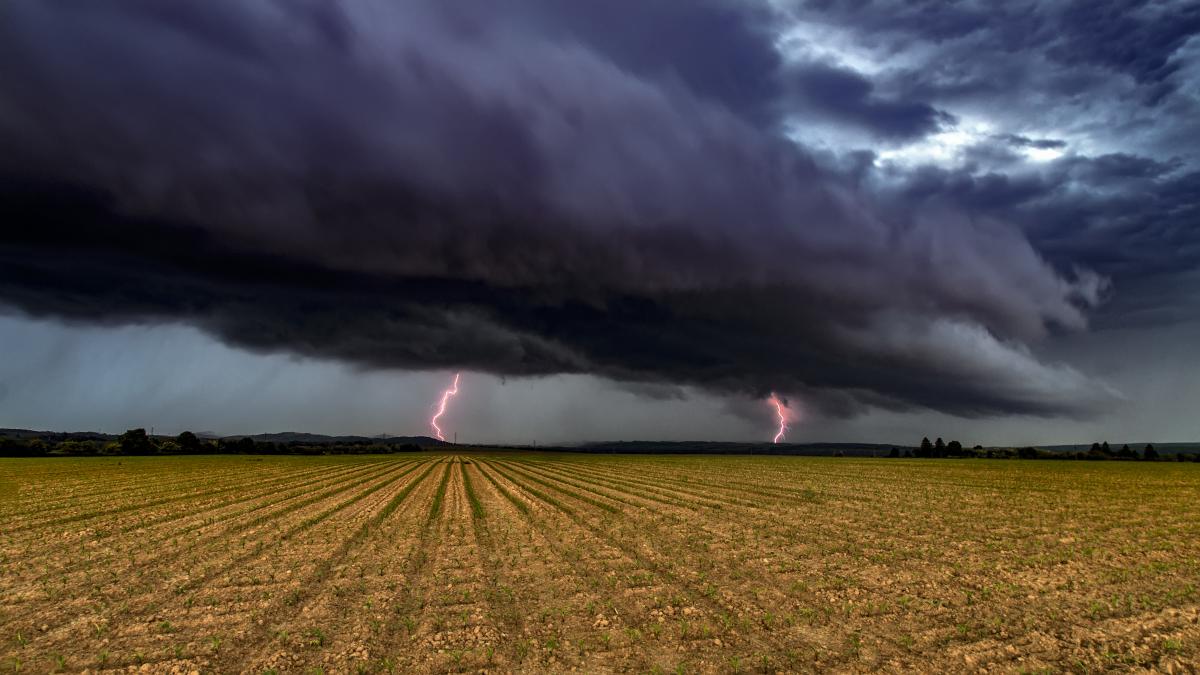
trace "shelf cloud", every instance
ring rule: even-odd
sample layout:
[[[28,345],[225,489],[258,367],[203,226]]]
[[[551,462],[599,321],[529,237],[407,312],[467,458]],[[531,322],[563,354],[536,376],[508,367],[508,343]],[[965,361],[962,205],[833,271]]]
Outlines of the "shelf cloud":
[[[334,359],[370,369],[463,368],[502,375],[593,374],[663,397],[679,385],[758,396],[778,390],[829,416],[924,408],[960,415],[1089,415],[1121,402],[1120,392],[1084,372],[1039,356],[1035,345],[1057,334],[1082,330],[1137,261],[1115,266],[1062,228],[1102,220],[1112,204],[1136,211],[1195,211],[1196,176],[1167,160],[1075,152],[1071,135],[1016,128],[979,135],[1008,168],[968,165],[890,169],[861,148],[868,161],[856,169],[783,133],[787,125],[843,123],[870,138],[911,143],[969,120],[951,105],[968,94],[905,67],[870,76],[840,63],[801,63],[778,52],[775,34],[802,10],[720,2],[500,3],[485,9],[460,1],[361,2],[47,3],[17,1],[0,12],[0,301],[29,315],[92,323],[185,322],[240,348]],[[1171,83],[1172,66],[1140,58],[1124,63],[1082,51],[1062,60],[1071,66],[1118,69],[1148,88]],[[1124,222],[1094,231],[1118,248],[1148,224]],[[929,26],[966,40],[988,28],[962,18]],[[1027,148],[1062,151],[1048,166],[1012,165]],[[1152,185],[1173,185],[1152,204],[1132,202]]]

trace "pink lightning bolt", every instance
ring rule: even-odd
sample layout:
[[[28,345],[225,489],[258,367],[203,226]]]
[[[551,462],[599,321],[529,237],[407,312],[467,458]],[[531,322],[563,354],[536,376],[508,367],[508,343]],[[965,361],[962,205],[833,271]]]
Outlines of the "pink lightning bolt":
[[[449,399],[458,393],[458,384],[461,373],[456,373],[454,378],[452,387],[444,391],[437,411],[431,420],[431,425],[435,432],[436,436],[439,440],[445,441],[441,428],[438,426],[437,421],[445,412]]]
[[[772,393],[769,398],[769,402],[775,406],[779,422],[778,433],[774,436],[773,443],[778,444],[785,434],[788,429],[788,423],[789,417],[786,405],[776,394]]]

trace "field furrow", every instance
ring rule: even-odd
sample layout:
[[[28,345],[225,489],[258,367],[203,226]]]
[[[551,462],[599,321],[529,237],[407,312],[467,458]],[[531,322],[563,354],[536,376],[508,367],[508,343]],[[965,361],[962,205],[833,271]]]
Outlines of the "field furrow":
[[[655,619],[634,627],[631,639],[639,641],[650,636],[659,640],[670,627],[677,638],[690,641],[695,652],[714,647],[734,650],[731,658],[739,662],[776,663],[785,650],[768,635],[738,630],[733,618],[745,612],[736,606],[736,599],[715,598],[698,583],[677,574],[657,557],[649,546],[632,544],[628,537],[615,533],[617,524],[597,514],[588,514],[588,507],[594,505],[567,490],[549,485],[538,487],[553,487],[560,496],[547,500],[546,494],[530,486],[519,471],[513,471],[510,462],[497,462],[489,465],[499,476],[567,516],[560,526],[560,532],[589,549],[598,548],[607,551],[599,560],[617,565],[602,574],[615,579],[630,607],[626,615]]]
[[[156,565],[139,565],[134,553],[120,564],[110,565],[103,576],[92,580],[85,595],[61,600],[36,613],[23,612],[31,634],[38,636],[27,647],[53,654],[65,653],[79,634],[93,633],[105,646],[94,663],[125,663],[150,658],[137,650],[120,650],[121,642],[135,642],[150,624],[172,621],[161,616],[177,617],[175,623],[186,621],[208,621],[208,609],[218,603],[210,592],[221,584],[222,575],[238,573],[239,567],[258,559],[269,559],[276,565],[284,559],[309,564],[301,546],[323,547],[324,538],[346,526],[344,520],[372,506],[371,497],[412,470],[404,471],[393,465],[383,471],[332,488],[238,526],[243,536],[236,540],[218,539],[201,546],[184,543],[160,556]],[[289,580],[272,575],[272,583],[287,585]],[[299,537],[316,527],[306,540]],[[173,632],[164,625],[160,632]],[[275,554],[283,547],[285,556]]]
[[[29,531],[39,531],[65,524],[100,519],[110,522],[113,516],[119,514],[137,514],[157,506],[190,501],[210,495],[233,491],[245,485],[245,474],[236,470],[217,476],[205,476],[199,480],[195,477],[163,484],[132,486],[127,494],[110,494],[89,500],[73,500],[64,506],[44,508],[34,501],[31,507],[38,516],[28,518],[21,524],[9,530],[9,535]],[[60,512],[69,510],[77,512],[64,515]]]
[[[111,519],[100,528],[89,527],[64,531],[60,536],[44,537],[17,550],[16,545],[4,548],[7,558],[38,558],[61,561],[65,564],[48,571],[34,582],[42,582],[45,576],[63,574],[70,569],[93,566],[96,555],[113,555],[114,551],[135,548],[154,551],[164,541],[192,535],[202,529],[220,524],[230,528],[240,517],[338,483],[345,477],[363,476],[378,468],[377,464],[366,464],[362,466],[331,470],[323,468],[314,473],[302,472],[290,480],[286,477],[275,481],[254,481],[249,490],[245,485],[232,488],[238,495],[199,500],[184,507],[178,504],[139,512],[127,519]],[[133,538],[129,543],[122,540]]]
[[[317,669],[344,672],[390,661],[380,641],[399,616],[397,599],[403,588],[415,581],[411,569],[403,563],[417,553],[423,515],[437,488],[431,477],[441,465],[436,462],[425,462],[415,468],[415,476],[392,494],[386,503],[350,533],[334,550],[326,552],[305,577],[296,575],[296,586],[277,596],[272,603],[264,603],[253,628],[230,644],[228,666],[239,669],[288,671]]]

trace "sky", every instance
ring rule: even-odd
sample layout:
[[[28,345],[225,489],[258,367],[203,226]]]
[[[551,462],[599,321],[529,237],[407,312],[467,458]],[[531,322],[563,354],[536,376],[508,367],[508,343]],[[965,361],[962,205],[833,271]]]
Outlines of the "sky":
[[[563,443],[608,440],[770,440],[776,432],[772,393],[788,403],[788,441],[917,442],[924,434],[987,444],[1200,440],[1200,268],[1200,4],[1180,2],[935,2],[752,0],[500,0],[482,5],[464,0],[75,3],[12,0],[0,14],[0,426],[113,432],[136,426],[233,434],[294,430],[340,434],[424,434],[434,405],[457,371],[464,375],[442,426],[464,442]]]

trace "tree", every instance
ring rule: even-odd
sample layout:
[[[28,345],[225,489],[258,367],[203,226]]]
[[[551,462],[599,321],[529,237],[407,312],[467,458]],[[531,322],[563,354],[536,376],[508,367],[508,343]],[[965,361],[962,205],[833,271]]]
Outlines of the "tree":
[[[144,428],[138,428],[134,429],[130,429],[117,438],[117,444],[120,454],[129,455],[144,455],[154,453],[156,449],[154,445],[150,440]]]
[[[888,455],[889,458],[900,458],[900,453],[898,447],[892,447]]]
[[[4,438],[0,440],[0,457],[28,457],[43,456],[47,455],[49,449],[45,441],[39,438],[23,441],[15,439]]]
[[[928,457],[932,456],[933,450],[933,445],[927,437],[923,437],[920,448],[917,454],[918,457]]]
[[[242,437],[237,439],[227,438],[218,439],[218,452],[224,454],[255,454],[256,447],[254,439],[247,437]]]
[[[1138,457],[1137,453],[1134,451],[1126,444],[1122,448],[1117,454],[1117,456],[1123,459],[1137,459]]]
[[[1147,444],[1144,449],[1142,459],[1149,461],[1156,461],[1161,458],[1155,449],[1152,444]]]
[[[946,445],[947,455],[957,457],[963,455],[963,449],[962,445],[959,441],[953,440]]]
[[[1099,453],[1103,450],[1098,442],[1094,442],[1089,450],[1094,453]]]
[[[934,447],[934,457],[946,457],[946,446],[942,438],[938,437],[935,442]]]
[[[178,435],[176,441],[181,452],[186,453],[195,453],[200,451],[200,442],[197,436],[192,431],[184,431]]]
[[[1101,446],[1101,451],[1105,454],[1111,454],[1111,450],[1107,441],[1104,441]]]

